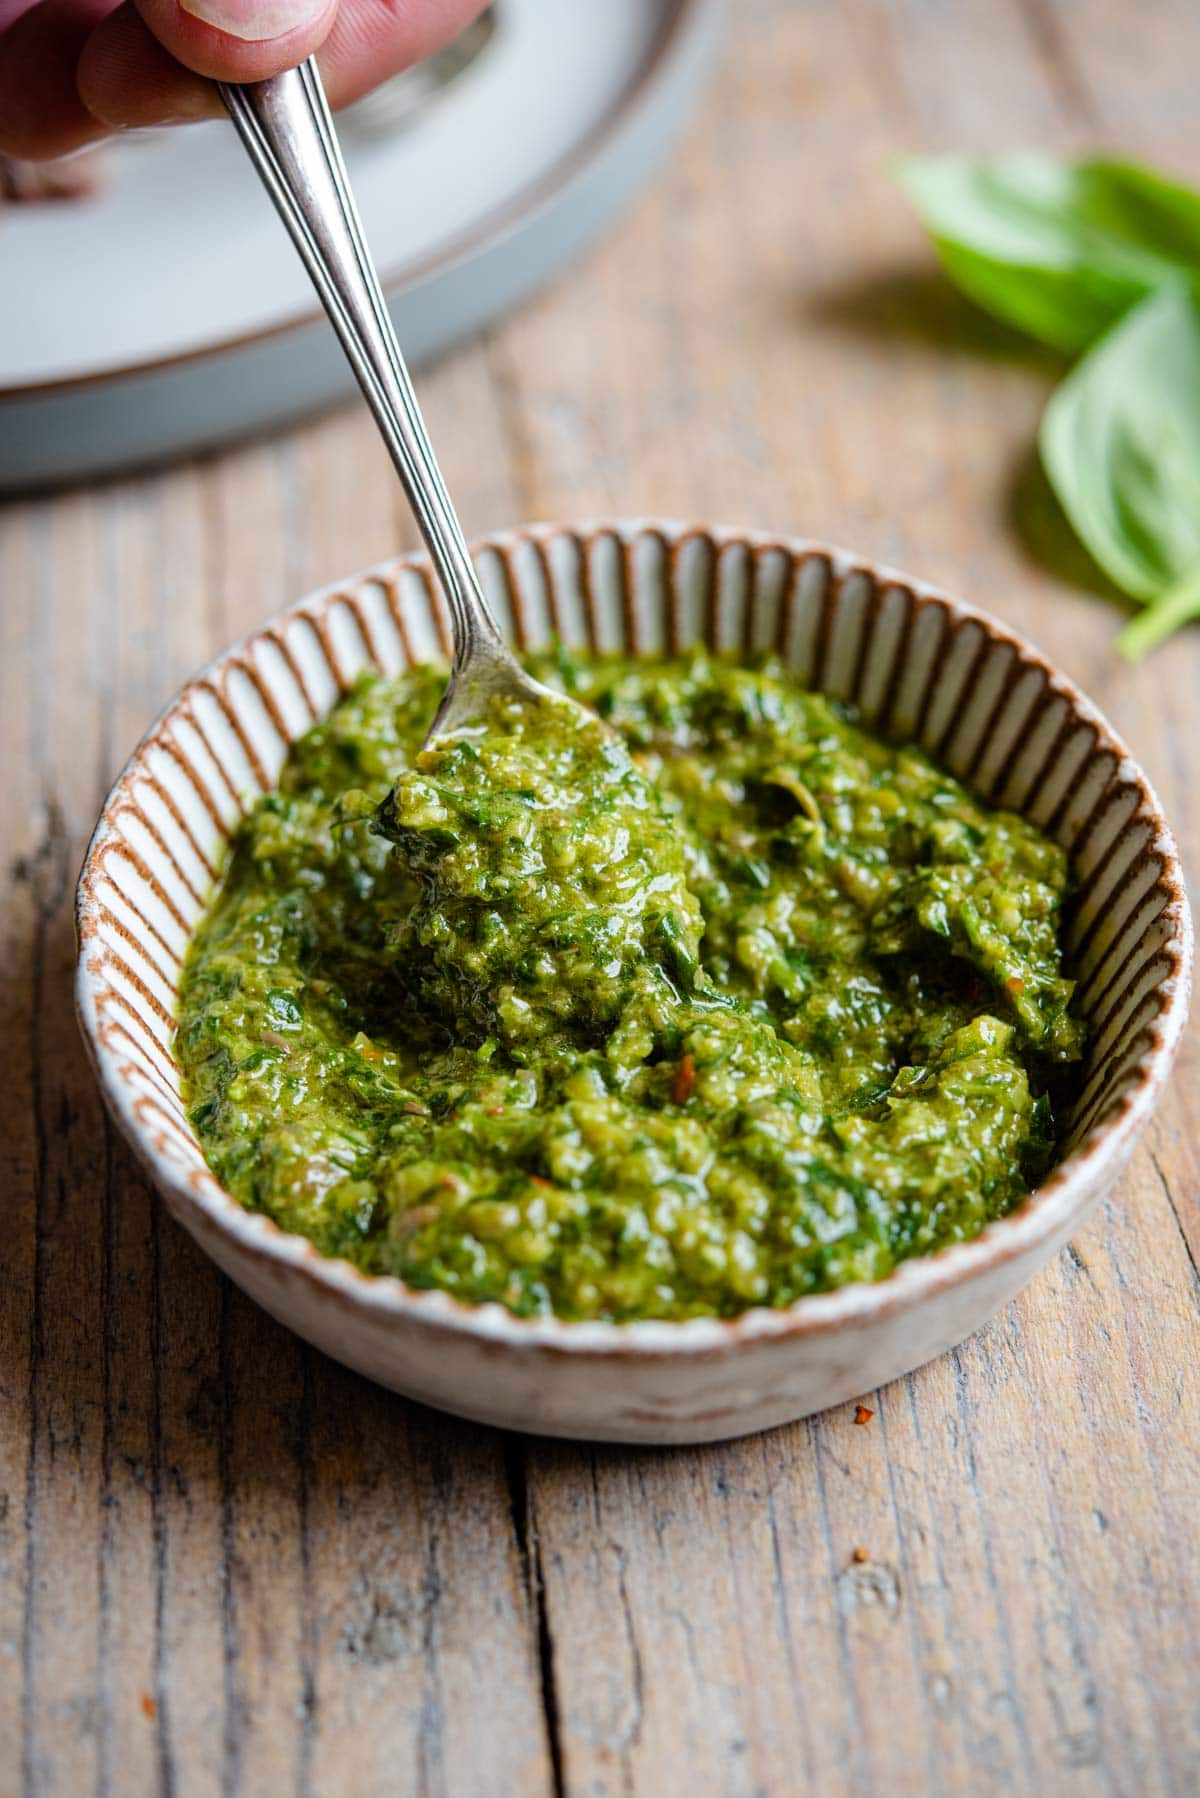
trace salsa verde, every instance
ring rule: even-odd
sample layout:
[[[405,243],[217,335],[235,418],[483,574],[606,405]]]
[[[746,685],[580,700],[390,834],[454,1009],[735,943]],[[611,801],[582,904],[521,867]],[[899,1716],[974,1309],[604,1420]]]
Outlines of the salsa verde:
[[[604,720],[560,704],[501,707],[477,728],[421,751],[445,673],[426,666],[393,681],[365,677],[293,750],[277,791],[259,800],[237,833],[221,887],[184,970],[177,1043],[191,1117],[214,1172],[240,1201],[365,1269],[518,1312],[616,1320],[725,1315],[888,1274],[900,1260],[970,1237],[1021,1199],[1053,1155],[1055,1108],[1085,1047],[1058,941],[1068,873],[1063,850],[1017,816],[987,808],[916,749],[884,744],[839,703],[800,690],[779,663],[740,667],[698,651],[669,661],[582,656],[560,650],[532,667]]]

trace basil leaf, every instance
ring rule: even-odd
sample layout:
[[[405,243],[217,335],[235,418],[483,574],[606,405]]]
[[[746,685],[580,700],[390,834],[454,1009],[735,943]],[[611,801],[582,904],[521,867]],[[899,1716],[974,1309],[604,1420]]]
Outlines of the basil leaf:
[[[1176,280],[1142,301],[1081,360],[1051,398],[1041,423],[1040,446],[1045,470],[1072,525],[1095,559],[1126,593],[1155,604],[1123,634],[1120,647],[1136,654],[1200,610],[1200,311],[1192,288]]]
[[[1187,623],[1200,617],[1200,562],[1186,571],[1121,632],[1117,640],[1117,649],[1130,660],[1135,660]]]
[[[975,162],[957,158],[911,158],[900,164],[899,176],[954,282],[970,297],[998,317],[1052,347],[1073,353],[1086,347],[1140,299],[1180,271],[1200,273],[1200,194],[1138,166],[1098,159],[1071,164],[1032,152]]]

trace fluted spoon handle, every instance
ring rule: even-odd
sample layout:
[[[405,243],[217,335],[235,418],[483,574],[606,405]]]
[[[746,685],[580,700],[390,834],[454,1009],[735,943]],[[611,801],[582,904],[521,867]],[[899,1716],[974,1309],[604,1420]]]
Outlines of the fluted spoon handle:
[[[395,334],[359,218],[316,62],[310,59],[298,67],[257,84],[220,84],[220,94],[251,158],[297,248],[336,331],[386,443],[448,601],[453,625],[454,647],[451,681],[429,734],[458,727],[483,710],[492,694],[505,690],[542,698],[546,691],[523,672],[503,640],[480,585],[455,510],[444,483]]]

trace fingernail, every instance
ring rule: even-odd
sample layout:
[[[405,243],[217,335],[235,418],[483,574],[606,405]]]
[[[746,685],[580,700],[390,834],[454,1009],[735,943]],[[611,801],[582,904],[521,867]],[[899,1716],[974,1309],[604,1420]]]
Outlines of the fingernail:
[[[261,4],[259,0],[179,0],[181,11],[226,34],[244,41],[256,42],[274,39],[320,20],[328,9],[329,0],[269,0],[269,4]]]

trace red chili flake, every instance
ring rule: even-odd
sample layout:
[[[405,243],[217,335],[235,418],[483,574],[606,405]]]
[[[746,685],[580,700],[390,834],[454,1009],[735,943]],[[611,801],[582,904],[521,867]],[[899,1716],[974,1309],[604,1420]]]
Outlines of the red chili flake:
[[[870,1557],[869,1552],[865,1547],[857,1546],[852,1552],[852,1561],[857,1564],[861,1565],[867,1563]]]
[[[504,1109],[503,1105],[496,1104],[485,1108],[485,1115],[492,1118],[501,1117],[504,1113]]]
[[[1010,994],[1017,995],[1021,994],[1024,990],[1024,980],[1017,976],[1013,976],[1006,979],[1004,983],[1006,989]]]
[[[876,1413],[872,1410],[859,1402],[856,1406],[854,1421],[855,1425],[864,1425],[870,1422]]]
[[[397,1214],[393,1226],[403,1234],[411,1234],[437,1220],[438,1212],[437,1204],[427,1203]]]
[[[540,1187],[550,1189],[554,1183],[548,1178],[532,1173],[529,1177],[532,1183]]]
[[[696,1069],[694,1056],[690,1053],[685,1053],[681,1058],[673,1079],[671,1089],[671,1097],[673,1102],[678,1105],[686,1104],[696,1084]]]
[[[149,1693],[142,1693],[140,1699],[140,1706],[143,1713],[149,1720],[154,1720],[157,1715],[157,1705],[155,1700]]]

